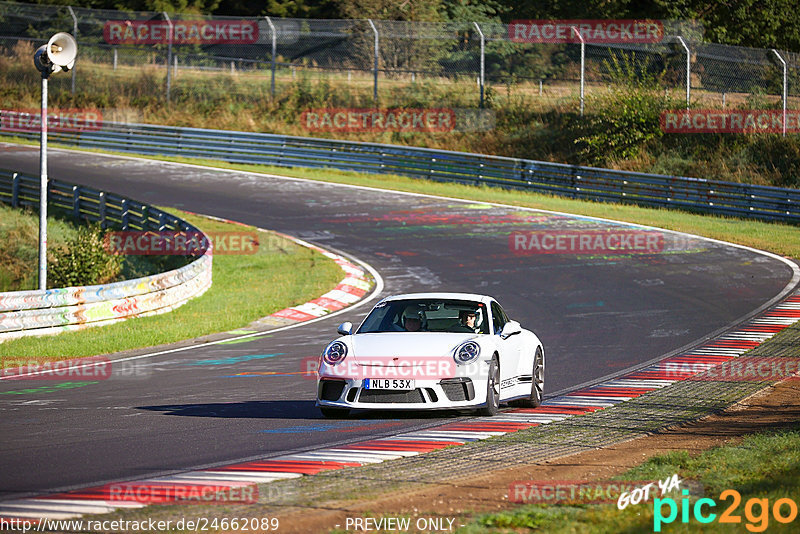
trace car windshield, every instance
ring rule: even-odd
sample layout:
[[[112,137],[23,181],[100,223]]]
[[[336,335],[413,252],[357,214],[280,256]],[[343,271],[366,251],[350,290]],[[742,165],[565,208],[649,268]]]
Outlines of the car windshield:
[[[406,300],[392,300],[379,303],[366,318],[357,333],[410,332],[443,332],[488,334],[488,324],[486,306],[475,301],[442,299],[410,299]]]

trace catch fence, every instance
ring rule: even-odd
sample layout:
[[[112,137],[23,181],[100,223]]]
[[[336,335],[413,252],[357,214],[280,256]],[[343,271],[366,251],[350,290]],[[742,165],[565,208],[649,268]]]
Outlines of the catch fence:
[[[52,92],[97,90],[97,72],[102,72],[106,86],[134,101],[144,96],[160,96],[166,101],[197,98],[212,98],[215,91],[240,100],[288,98],[323,82],[322,90],[333,104],[410,107],[433,94],[441,107],[482,107],[510,93],[583,105],[585,95],[635,81],[655,84],[683,99],[684,93],[693,107],[776,106],[798,93],[798,56],[787,52],[703,43],[701,26],[689,22],[653,21],[661,31],[655,39],[613,39],[580,31],[580,21],[553,21],[567,26],[566,37],[550,39],[532,37],[531,29],[547,29],[547,22],[514,21],[508,24],[482,21],[435,23],[370,20],[328,20],[267,17],[251,18],[218,17],[150,12],[132,12],[0,2],[0,44],[6,56],[30,62],[26,53],[60,30],[73,33],[79,42],[79,62],[70,77],[54,77]]]

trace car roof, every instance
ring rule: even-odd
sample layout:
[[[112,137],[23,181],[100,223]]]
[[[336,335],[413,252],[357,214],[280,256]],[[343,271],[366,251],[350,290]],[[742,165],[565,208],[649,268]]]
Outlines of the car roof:
[[[483,295],[467,293],[445,292],[429,292],[425,293],[411,293],[388,296],[380,302],[397,300],[418,299],[441,299],[464,300],[482,302],[488,304],[490,301],[497,300],[492,297]]]

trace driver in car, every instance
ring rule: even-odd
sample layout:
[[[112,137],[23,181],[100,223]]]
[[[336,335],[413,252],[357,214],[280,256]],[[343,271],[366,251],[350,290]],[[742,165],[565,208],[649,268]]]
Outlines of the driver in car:
[[[476,324],[477,313],[473,310],[459,310],[459,324],[453,329],[458,332],[463,332],[478,333],[478,328]]]

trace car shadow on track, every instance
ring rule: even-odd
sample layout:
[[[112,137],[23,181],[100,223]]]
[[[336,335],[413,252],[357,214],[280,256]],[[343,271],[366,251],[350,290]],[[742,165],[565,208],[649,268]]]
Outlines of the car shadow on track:
[[[245,401],[247,402],[179,404],[148,406],[140,406],[135,409],[157,412],[163,412],[163,415],[198,417],[233,418],[274,419],[311,419],[316,420],[325,419],[313,401]],[[416,412],[412,411],[373,410],[369,411],[355,411],[346,419],[363,419],[367,420],[386,419],[420,420],[451,419],[461,417],[468,414],[461,412],[454,411]]]

